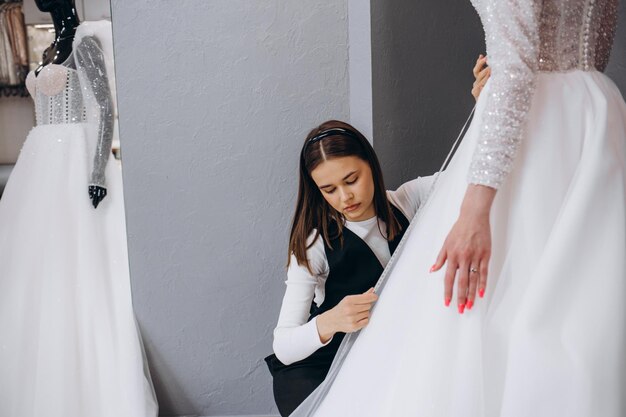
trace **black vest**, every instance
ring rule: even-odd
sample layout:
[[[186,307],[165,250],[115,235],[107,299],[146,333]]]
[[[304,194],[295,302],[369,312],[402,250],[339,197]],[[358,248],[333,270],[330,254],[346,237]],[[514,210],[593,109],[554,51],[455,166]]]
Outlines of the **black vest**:
[[[324,240],[324,246],[329,268],[329,273],[325,285],[325,299],[319,307],[313,303],[308,321],[321,314],[333,308],[346,296],[364,293],[370,288],[375,286],[384,269],[377,257],[367,244],[349,229],[344,226],[343,231],[343,246],[339,237],[331,239],[332,250]],[[329,344],[319,349],[305,359],[288,365],[288,367],[305,366],[323,367],[328,370],[346,333],[337,332]],[[399,209],[391,205],[394,214],[402,229],[395,239],[388,242],[390,253],[393,254],[408,227],[409,222]],[[272,374],[285,366],[273,355],[273,359],[266,358]],[[329,230],[329,236],[337,236],[335,224],[333,229]]]

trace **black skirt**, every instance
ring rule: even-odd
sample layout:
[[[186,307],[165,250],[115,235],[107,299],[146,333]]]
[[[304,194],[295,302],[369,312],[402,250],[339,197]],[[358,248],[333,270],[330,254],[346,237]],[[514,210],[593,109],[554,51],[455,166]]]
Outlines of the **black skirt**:
[[[289,365],[284,364],[273,354],[268,356],[264,359],[273,378],[273,391],[276,404],[282,417],[287,417],[322,383],[328,373],[333,360],[344,336],[344,333],[338,333],[329,344],[319,349],[307,358]]]

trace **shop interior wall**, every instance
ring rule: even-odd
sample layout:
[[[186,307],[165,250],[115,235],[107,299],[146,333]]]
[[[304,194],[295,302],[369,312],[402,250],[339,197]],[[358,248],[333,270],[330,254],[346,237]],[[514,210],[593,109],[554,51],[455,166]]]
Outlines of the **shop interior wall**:
[[[621,0],[619,8],[618,26],[609,64],[605,73],[616,83],[622,94],[622,96],[626,98],[626,0]]]
[[[382,165],[387,187],[393,189],[402,183],[419,176],[432,174],[439,168],[474,104],[470,91],[474,80],[472,69],[479,54],[485,52],[484,35],[480,21],[469,1],[441,0],[429,0],[417,2],[409,0],[400,0],[392,4],[384,0],[372,0],[372,42],[374,146]]]

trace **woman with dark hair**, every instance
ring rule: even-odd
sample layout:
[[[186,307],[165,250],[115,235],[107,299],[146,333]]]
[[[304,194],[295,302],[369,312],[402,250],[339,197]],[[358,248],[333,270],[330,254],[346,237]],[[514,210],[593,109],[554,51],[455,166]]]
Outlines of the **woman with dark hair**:
[[[378,298],[374,291],[374,286],[431,186],[432,177],[417,178],[402,185],[395,191],[386,191],[381,168],[373,148],[361,132],[345,122],[330,120],[313,129],[306,138],[300,156],[298,197],[290,236],[287,287],[274,337],[274,353],[265,359],[273,376],[274,394],[281,416],[288,416],[324,379],[345,334],[357,331],[367,325],[371,306]],[[490,74],[485,57],[480,55],[473,69],[475,80],[471,94],[477,99]]]
[[[323,383],[292,413],[293,417],[374,417],[397,416],[442,417],[554,417],[626,416],[626,361],[624,357],[626,339],[626,103],[615,83],[603,73],[608,63],[618,18],[618,0],[471,0],[484,25],[491,77],[478,101],[472,123],[445,172],[441,174],[376,287],[383,288],[367,326],[357,335],[347,335]]]
[[[274,395],[281,415],[287,416],[323,381],[345,333],[357,331],[367,325],[371,306],[378,299],[373,288],[431,185],[431,177],[418,178],[404,184],[395,191],[386,191],[380,166],[372,146],[358,130],[346,123],[332,120],[326,122],[309,132],[301,153],[298,197],[290,236],[287,287],[274,337],[274,354],[266,358],[274,379]]]

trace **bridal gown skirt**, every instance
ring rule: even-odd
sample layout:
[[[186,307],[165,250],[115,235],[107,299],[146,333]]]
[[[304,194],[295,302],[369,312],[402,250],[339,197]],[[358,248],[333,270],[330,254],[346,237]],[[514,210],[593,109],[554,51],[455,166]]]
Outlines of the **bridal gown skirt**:
[[[453,417],[615,417],[626,415],[626,104],[613,82],[601,73],[576,71],[567,73],[540,74],[524,136],[512,173],[498,192],[491,212],[492,252],[486,296],[460,316],[454,298],[449,308],[444,307],[443,279],[446,268],[432,274],[428,272],[457,216],[467,184],[466,177],[478,136],[484,102],[479,100],[475,117],[459,149],[439,181],[411,231],[377,303],[369,324],[359,335],[314,417],[381,417],[386,416]],[[301,416],[310,405],[315,393],[292,415]],[[491,93],[487,84],[482,96]]]
[[[27,138],[0,202],[0,417],[155,417],[157,409],[133,312],[128,267],[121,171],[115,160],[110,157],[106,171],[108,195],[95,210],[88,196],[88,183],[94,150],[88,145],[96,140],[87,138],[87,124],[41,125],[33,129]]]

